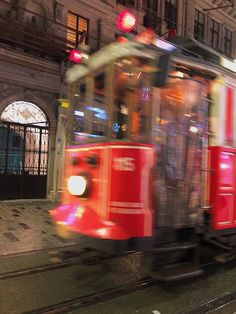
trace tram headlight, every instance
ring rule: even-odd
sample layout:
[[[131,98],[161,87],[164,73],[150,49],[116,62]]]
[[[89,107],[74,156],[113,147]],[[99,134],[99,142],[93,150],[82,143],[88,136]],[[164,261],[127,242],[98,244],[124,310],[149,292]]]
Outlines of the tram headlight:
[[[89,187],[89,179],[87,175],[86,174],[82,174],[80,175],[73,175],[68,178],[67,184],[67,188],[69,192],[71,195],[80,196],[87,196]]]

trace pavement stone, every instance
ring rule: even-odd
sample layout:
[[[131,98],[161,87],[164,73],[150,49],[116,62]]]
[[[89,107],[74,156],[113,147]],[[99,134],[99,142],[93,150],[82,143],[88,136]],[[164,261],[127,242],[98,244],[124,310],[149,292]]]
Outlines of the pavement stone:
[[[57,235],[51,218],[49,214],[49,210],[55,207],[55,203],[47,200],[17,200],[15,201],[0,201],[0,255],[17,254],[24,252],[34,251],[62,247],[75,244],[73,241],[63,239]]]

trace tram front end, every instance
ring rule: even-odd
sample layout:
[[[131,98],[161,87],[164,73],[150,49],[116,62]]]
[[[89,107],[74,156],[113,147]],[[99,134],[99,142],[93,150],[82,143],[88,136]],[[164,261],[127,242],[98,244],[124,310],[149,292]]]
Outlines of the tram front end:
[[[154,108],[153,104],[157,104],[159,96],[159,87],[164,86],[168,73],[168,64],[170,56],[170,51],[148,46],[138,42],[128,42],[126,43],[116,43],[106,46],[89,58],[86,65],[75,65],[67,73],[67,80],[70,85],[70,96],[71,110],[67,117],[67,128],[69,132],[69,146],[66,150],[65,163],[64,189],[60,205],[51,211],[54,220],[61,235],[65,234],[82,242],[84,247],[96,248],[113,253],[123,253],[136,250],[141,251],[150,249],[153,245],[155,207],[153,203],[153,178],[157,163],[157,127],[153,128],[153,118],[157,124],[158,106]]]
[[[91,144],[78,147],[68,148],[66,154],[66,159],[65,188],[62,199],[62,204],[51,212],[56,223],[58,232],[62,235],[77,239],[86,247],[94,248],[109,252],[118,253],[134,250],[143,250],[151,246],[152,232],[152,214],[150,194],[151,175],[151,171],[154,161],[154,150],[152,146],[129,142],[121,144],[116,142],[107,142],[109,143]]]
[[[103,48],[88,60],[89,66],[76,65],[69,70],[68,75],[71,84],[70,91],[70,99],[71,107],[67,119],[69,134],[69,145],[66,149],[65,156],[64,188],[59,206],[50,211],[59,234],[66,237],[79,239],[84,247],[96,248],[115,253],[122,253],[134,250],[141,251],[152,247],[153,226],[152,193],[152,172],[155,161],[155,147],[150,140],[152,110],[151,101],[153,69],[156,61],[154,55],[149,53],[143,44],[133,43],[116,43]]]

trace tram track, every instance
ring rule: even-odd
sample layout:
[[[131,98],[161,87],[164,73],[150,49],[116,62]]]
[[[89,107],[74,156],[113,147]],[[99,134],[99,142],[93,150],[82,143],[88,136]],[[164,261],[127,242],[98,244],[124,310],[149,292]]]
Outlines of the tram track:
[[[25,314],[47,314],[66,313],[73,310],[78,309],[89,306],[95,305],[99,303],[111,300],[115,298],[130,294],[139,290],[145,289],[159,284],[163,283],[163,281],[157,279],[153,279],[148,277],[137,281],[131,282],[129,284],[121,285],[117,287],[103,290],[87,295],[78,297],[47,306],[22,313]],[[217,268],[221,263],[215,261],[211,262],[213,263],[206,263],[202,265],[203,269],[206,270]],[[198,314],[204,312],[187,312],[182,314]]]
[[[25,312],[22,314],[45,314],[64,313],[76,309],[92,305],[105,301],[107,301],[120,296],[126,295],[135,291],[144,289],[154,285],[158,282],[149,278],[145,279],[141,280],[125,285],[120,286],[115,288],[103,290],[98,292],[65,301],[52,305],[44,307],[30,311]]]
[[[10,279],[40,273],[64,268],[76,265],[84,265],[91,266],[106,260],[112,260],[115,256],[106,256],[98,255],[86,256],[86,253],[92,251],[90,250],[75,251],[75,252],[71,251],[66,248],[57,251],[57,247],[52,250],[40,250],[39,252],[49,253],[49,255],[54,252],[54,258],[61,260],[60,262],[53,262],[46,264],[33,267],[25,268],[8,272],[0,273],[0,280]],[[204,263],[200,265],[205,271],[212,268],[216,268],[223,264],[218,261],[212,261],[210,262]],[[72,248],[76,247],[73,244],[71,247]],[[235,261],[236,257],[235,255],[234,259]],[[230,263],[230,261],[226,263]]]
[[[148,278],[143,278],[142,280],[136,281],[133,280],[122,284],[117,287],[101,290],[99,289],[95,292],[77,297],[76,294],[70,299],[50,305],[45,306],[41,308],[29,310],[24,314],[47,313],[65,313],[72,310],[93,305],[132,293],[138,290],[144,289],[161,283],[160,280]],[[103,262],[105,260],[110,260],[115,257],[99,255],[96,251],[87,250],[79,250],[75,251],[65,250],[60,250],[59,255],[62,259],[62,261],[58,263],[52,263],[5,273],[0,274],[0,280],[4,281],[4,280],[27,276],[45,272],[57,271],[57,270],[78,265],[79,267],[83,265],[96,265]],[[222,262],[216,261],[202,263],[200,266],[204,269],[206,275],[211,268],[212,270],[219,267],[217,266],[222,266]],[[193,314],[190,312],[186,312],[186,314]],[[84,268],[83,272],[87,273]],[[56,250],[50,250],[49,252],[51,252]],[[83,274],[83,278],[87,276]],[[73,272],[76,272],[73,268]]]
[[[146,278],[126,285],[123,285],[112,289],[108,289],[87,295],[67,300],[59,303],[28,311],[27,311],[22,314],[50,314],[67,313],[70,311],[98,304],[99,303],[108,301],[113,299],[119,297],[141,290],[151,287],[155,285],[160,284],[160,280],[154,280],[150,278]],[[236,291],[231,292],[217,297],[211,300],[201,303],[201,304],[180,312],[177,314],[194,314],[213,313],[217,309],[229,306],[236,298]]]
[[[79,251],[72,253],[74,252],[68,251],[63,251],[59,252],[55,252],[58,254],[51,258],[55,258],[60,260],[61,258],[61,262],[52,262],[47,264],[35,266],[36,267],[32,267],[1,273],[0,274],[0,281],[3,280],[15,278],[24,276],[33,275],[39,273],[61,269],[72,266],[79,265],[85,265],[90,266],[95,265],[105,260],[112,259],[113,257],[108,256],[94,255],[90,256],[86,256],[86,253],[91,251]],[[65,256],[63,256],[64,252]],[[61,257],[60,255],[61,253],[62,255]]]
[[[9,272],[1,273],[0,274],[0,280],[3,280],[15,278],[29,275],[33,275],[39,273],[45,272],[53,270],[56,270],[72,266],[78,264],[79,261],[77,260],[71,260],[73,261],[68,261],[60,263],[50,264],[43,265],[30,268],[23,269]]]
[[[33,307],[21,312],[26,314],[45,313],[66,313],[72,310],[83,308],[120,297],[126,295],[130,294],[136,291],[144,289],[161,284],[160,280],[148,278],[147,277],[138,281],[130,280],[124,284],[124,281],[118,285],[116,281],[113,281],[117,284],[111,286],[110,288],[106,285],[102,288],[98,286],[96,290],[90,291],[86,291],[81,295],[74,294],[73,296],[67,295],[64,300],[62,299],[56,300],[51,304],[40,305],[43,307],[36,308]],[[43,272],[56,270],[62,268],[64,268],[78,264],[95,265],[104,260],[104,256],[92,254],[88,257],[85,253],[82,258],[70,258],[60,263],[56,263],[51,265],[45,265],[28,269],[2,274],[0,274],[0,280],[16,278],[17,277],[22,277]],[[201,264],[206,273],[208,273],[209,267],[213,269],[222,264],[216,261]],[[76,275],[77,270],[72,267],[72,271],[75,281],[77,280]],[[90,277],[97,272],[92,271],[89,275]],[[83,274],[83,279],[88,275],[84,274]],[[190,311],[190,313],[186,312],[186,314],[192,314]],[[87,273],[84,268],[83,272]],[[79,278],[81,281],[81,275]],[[78,251],[77,254],[81,252]]]
[[[18,252],[1,255],[0,256],[0,260],[2,259],[14,257],[25,256],[32,254],[48,253],[55,252],[55,251],[60,253],[61,252],[67,251],[73,249],[78,248],[78,244],[69,244],[71,245],[53,247],[40,249],[30,250],[22,252]]]
[[[225,307],[225,309],[233,303],[236,299],[236,291],[232,291],[219,296],[217,296],[217,297],[202,303],[198,305],[186,310],[179,313],[177,314],[204,314],[211,313],[213,314],[216,310],[221,309],[222,311]],[[235,305],[236,307],[236,302]]]
[[[30,251],[19,254],[11,254],[12,257],[18,256],[23,257],[31,254],[42,253],[48,254],[48,257],[51,262],[47,264],[35,266],[7,272],[0,273],[0,280],[2,280],[24,276],[58,269],[76,265],[79,264],[90,265],[94,265],[100,262],[107,260],[111,260],[115,258],[114,256],[109,256],[98,254],[87,256],[85,255],[89,252],[95,252],[89,249],[78,250],[78,245],[70,245],[65,247],[56,247],[48,249],[43,249]],[[236,259],[236,254],[227,262],[222,262],[215,260],[205,262],[200,265],[205,271],[212,268],[216,268],[223,264],[228,264]],[[5,255],[0,257],[0,261],[2,258],[9,257],[9,255]],[[53,261],[54,257],[57,261],[59,258],[60,262]]]

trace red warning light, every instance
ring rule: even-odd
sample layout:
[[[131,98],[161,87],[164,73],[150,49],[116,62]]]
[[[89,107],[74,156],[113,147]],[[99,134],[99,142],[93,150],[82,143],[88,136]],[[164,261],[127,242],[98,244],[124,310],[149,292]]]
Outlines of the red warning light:
[[[155,33],[153,29],[150,29],[148,28],[146,29],[138,35],[136,36],[136,40],[139,42],[146,44],[152,44],[155,38]]]
[[[75,49],[72,49],[69,56],[69,60],[72,61],[76,63],[81,63],[82,61],[82,53],[79,51]]]
[[[118,38],[118,42],[123,43],[127,43],[129,40],[123,36],[119,36]]]
[[[118,28],[123,31],[126,32],[131,32],[133,29],[136,23],[136,18],[133,14],[126,10],[125,10],[121,12],[118,18],[117,24],[118,22]]]

